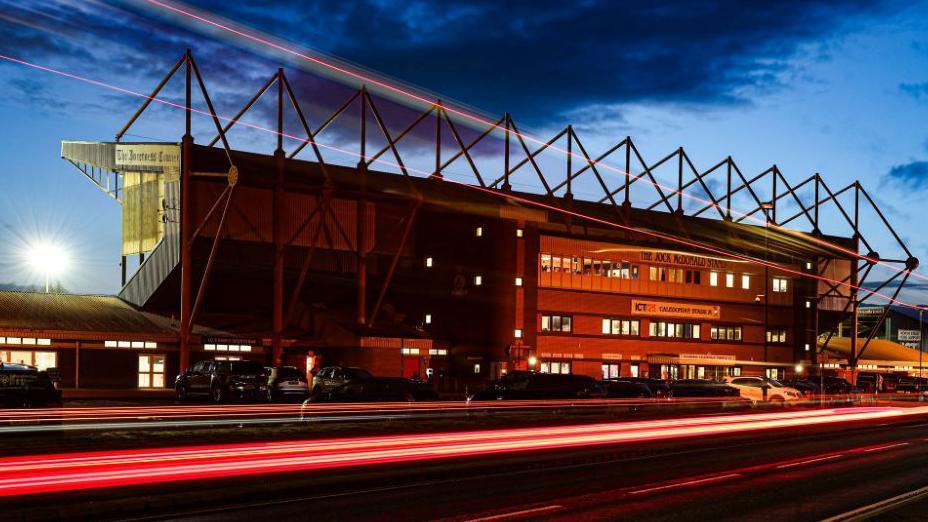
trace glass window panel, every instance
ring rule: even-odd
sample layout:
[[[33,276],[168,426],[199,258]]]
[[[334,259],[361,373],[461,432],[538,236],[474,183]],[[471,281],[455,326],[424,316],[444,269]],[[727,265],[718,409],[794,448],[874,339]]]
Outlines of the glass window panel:
[[[152,375],[152,387],[159,388],[163,388],[164,386],[164,375],[162,374],[156,374]]]
[[[602,319],[602,333],[604,334],[608,334],[612,333],[611,328],[611,320],[609,319]]]
[[[38,339],[37,342],[38,340],[37,344],[41,346],[50,346],[51,344],[51,340],[49,339]]]
[[[734,287],[734,274],[730,273],[727,273],[726,276],[725,280],[726,286],[727,288],[731,288]]]
[[[147,356],[139,356],[138,361],[138,372],[150,372],[150,358]]]
[[[138,388],[147,388],[151,387],[150,384],[150,375],[147,373],[138,373]]]
[[[127,341],[119,341],[118,343],[118,347],[123,348],[131,348],[131,342]]]
[[[10,351],[10,361],[14,363],[21,364],[32,365],[33,361],[32,352],[24,351]]]
[[[718,272],[710,272],[710,286],[718,286]]]
[[[572,320],[570,316],[564,316],[562,319],[562,331],[567,332],[571,332],[572,330],[572,323],[571,325]]]

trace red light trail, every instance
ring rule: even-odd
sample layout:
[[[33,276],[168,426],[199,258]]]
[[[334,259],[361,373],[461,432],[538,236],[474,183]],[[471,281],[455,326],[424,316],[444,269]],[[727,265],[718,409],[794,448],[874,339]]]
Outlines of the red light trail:
[[[733,253],[714,247],[667,234],[635,227],[624,225],[578,212],[568,210],[511,194],[502,194],[492,189],[472,185],[445,177],[441,180],[463,187],[487,193],[497,197],[508,199],[632,232],[649,236],[725,256],[769,267],[800,277],[807,277],[856,290],[880,297],[890,302],[912,309],[928,310],[926,307],[905,302],[874,290],[817,274],[807,273],[771,262]],[[372,159],[358,153],[275,130],[245,121],[235,119],[186,106],[96,80],[0,54],[1,59],[39,70],[146,99],[175,108],[228,122],[234,122],[242,126],[285,137],[289,139],[312,144],[344,154],[364,159]],[[431,176],[431,172],[397,164],[381,158],[375,158],[377,162],[415,172],[425,177]]]
[[[144,0],[148,3],[266,46],[364,82],[372,84],[394,93],[431,106],[435,105],[436,101],[378,79],[323,60],[272,41],[255,34],[255,30],[249,28],[250,33],[195,13],[188,9],[157,0]],[[591,160],[580,154],[563,148],[535,137],[504,127],[483,117],[442,105],[446,111],[483,125],[508,132],[521,138],[576,158],[591,165],[597,165],[623,176],[629,175],[647,184],[713,207],[733,213],[740,218],[745,218],[787,233],[791,230],[741,211],[723,206],[713,201],[680,191],[673,187],[654,182],[643,178],[643,174],[637,176],[601,161]],[[875,259],[815,237],[809,236],[808,240],[843,252],[873,264],[877,264],[901,273],[908,273],[918,278],[928,280],[928,276]]]
[[[479,456],[719,435],[761,430],[808,427],[859,421],[875,421],[928,414],[928,407],[907,408],[858,408],[694,418],[571,426],[510,429],[279,442],[231,444],[22,456],[0,459],[0,497],[87,489],[273,473],[318,470]]]

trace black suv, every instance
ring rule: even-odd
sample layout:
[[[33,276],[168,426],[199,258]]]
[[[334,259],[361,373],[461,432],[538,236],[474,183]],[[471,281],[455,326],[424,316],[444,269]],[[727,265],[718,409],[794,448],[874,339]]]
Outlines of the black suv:
[[[605,393],[599,383],[591,377],[582,375],[537,373],[524,371],[514,371],[490,384],[486,389],[475,394],[471,400],[508,400],[531,399],[567,399],[603,397]]]
[[[210,398],[215,402],[222,402],[230,398],[245,399],[264,399],[267,395],[267,378],[264,367],[260,363],[249,361],[199,361],[184,372],[177,376],[175,387],[177,399],[182,401],[193,396],[202,396]]]
[[[46,371],[39,371],[36,367],[22,364],[0,363],[0,407],[47,406],[60,404],[61,392],[54,385]]]

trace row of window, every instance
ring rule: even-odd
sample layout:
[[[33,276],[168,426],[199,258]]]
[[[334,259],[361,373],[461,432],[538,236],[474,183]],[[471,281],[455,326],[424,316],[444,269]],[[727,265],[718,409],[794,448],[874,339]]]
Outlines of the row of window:
[[[251,352],[253,347],[249,345],[227,344],[215,344],[209,343],[204,345],[204,350],[208,351],[247,352]]]
[[[541,254],[541,272],[548,272],[572,273],[582,275],[593,275],[625,279],[638,279],[640,267],[638,264],[633,264],[628,261],[615,261],[545,254]]]
[[[28,345],[51,346],[51,340],[43,338],[19,337],[0,337],[0,344],[13,345]]]
[[[640,266],[626,261],[616,262],[604,260],[546,254],[540,254],[540,266],[542,272],[567,273],[581,275],[593,275],[626,279],[638,279]],[[648,277],[650,281],[702,285],[700,270],[653,266],[648,266]],[[720,279],[724,274],[724,286],[728,288],[735,288],[736,274],[728,272],[709,271],[709,286],[720,286]],[[775,276],[772,280],[772,292],[788,292],[788,279]],[[747,290],[751,288],[751,276],[747,274],[740,274],[740,288]]]
[[[410,355],[415,356],[420,355],[420,348],[411,348],[405,347],[400,350],[403,355]],[[434,356],[447,356],[448,352],[447,349],[429,349],[428,351],[429,355]]]
[[[153,349],[158,347],[156,342],[139,341],[113,340],[108,340],[104,342],[104,346],[108,348],[134,348]]]
[[[660,365],[653,368],[652,377],[673,379],[688,378],[704,379],[709,377],[706,366],[696,366],[692,368],[686,367],[691,372],[680,374],[681,365]],[[568,361],[543,361],[540,365],[540,373],[552,373],[569,374],[572,370],[572,363]],[[613,379],[622,377],[622,363],[616,362],[602,362],[601,367],[601,374],[603,379]],[[738,377],[742,375],[742,366],[730,366],[721,371],[729,376]],[[640,377],[640,365],[636,362],[631,362],[628,367],[628,377]],[[771,368],[767,370],[767,375],[773,378],[783,373],[780,369]],[[715,372],[715,377],[718,377],[718,372]]]
[[[658,321],[651,321],[648,334],[653,337],[694,338],[700,338],[700,324],[681,323]],[[640,336],[640,320],[603,318],[601,334],[608,335]],[[541,314],[541,331],[570,333],[572,329],[572,317],[567,315],[555,315]],[[710,339],[716,340],[742,341],[743,326],[710,326]],[[786,329],[777,328],[768,330],[767,335],[768,342],[775,343],[786,343]],[[521,337],[521,332],[516,337]]]

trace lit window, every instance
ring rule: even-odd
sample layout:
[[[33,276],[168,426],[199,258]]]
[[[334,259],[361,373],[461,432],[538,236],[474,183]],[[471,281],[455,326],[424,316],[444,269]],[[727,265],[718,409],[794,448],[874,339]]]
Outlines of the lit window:
[[[728,288],[733,288],[734,286],[734,274],[732,273],[726,273],[725,282],[725,286]]]
[[[482,276],[480,275],[476,275],[474,278],[474,285],[477,286],[481,286],[482,284]]]
[[[228,345],[228,351],[236,352],[239,351],[239,345]]]
[[[601,367],[602,371],[602,379],[618,378],[620,375],[620,363],[602,363]]]
[[[118,345],[117,341],[112,340],[108,340],[104,342],[104,346],[110,348],[114,348],[118,346]]]
[[[482,227],[476,227],[475,232],[476,237],[482,237],[483,233],[483,231]]]
[[[714,286],[712,287],[718,286],[719,281],[718,280],[718,272],[713,271],[711,272],[710,273],[710,286]]]
[[[215,351],[216,349],[216,345],[214,344],[205,344],[204,347],[205,350],[210,351]]]
[[[118,347],[121,348],[131,348],[131,342],[129,341],[118,341]]]
[[[807,300],[805,302],[805,307],[808,309],[810,309],[812,304],[811,301]]]
[[[252,348],[250,345],[241,345],[239,349],[243,352],[250,352]]]
[[[475,374],[480,374],[481,370],[481,368],[479,363],[475,363],[473,369]]]
[[[225,344],[218,344],[217,347],[216,347],[218,351],[227,351],[229,350],[229,346]]]
[[[750,276],[747,274],[742,274],[741,281],[741,288],[744,289],[749,289],[750,287]]]
[[[541,317],[541,331],[546,332],[552,331],[555,332],[571,332],[572,328],[572,320],[571,316],[551,315],[543,314]]]
[[[812,263],[810,262],[806,262],[806,269],[808,270],[812,270]]]
[[[138,388],[163,388],[165,384],[164,376],[165,368],[165,357],[162,355],[140,355],[138,358]]]
[[[608,335],[617,335],[638,336],[639,334],[640,323],[638,320],[618,319],[614,319],[604,318],[602,321],[602,333]]]
[[[432,320],[432,315],[430,314],[425,314],[424,320],[425,324],[431,324]]]
[[[772,280],[772,292],[787,292],[788,287],[786,278],[782,278],[774,277]]]
[[[38,339],[38,343],[37,344],[41,346],[50,346],[51,344],[51,340],[49,339]]]
[[[134,341],[131,343],[131,347],[134,348],[143,348],[145,347],[145,343],[141,341]]]
[[[34,338],[23,338],[22,340],[22,344],[25,345],[36,345],[36,339]]]
[[[728,375],[731,376],[735,377],[743,375],[742,374],[742,368],[739,366],[733,366],[728,368]]]
[[[766,336],[767,342],[772,343],[786,343],[786,329],[769,329]]]
[[[804,346],[804,350],[808,352],[809,350],[810,352],[810,344],[806,343]]]
[[[516,231],[516,237],[518,238],[522,238],[524,234],[524,230],[521,228],[517,228]]]
[[[521,339],[523,334],[523,333],[522,329],[515,329],[514,333],[514,337],[517,339]]]
[[[157,348],[157,343],[153,342],[145,342],[145,348],[148,349],[152,349]]]
[[[515,286],[521,287],[522,285],[523,287],[523,278],[521,277],[516,277],[515,280]]]
[[[9,344],[14,345],[18,345],[22,344],[22,342],[21,338],[13,337],[7,337],[6,339],[6,343]]]
[[[418,348],[402,348],[402,351],[401,349],[403,355],[419,355],[420,352]]]
[[[430,268],[433,266],[433,258],[431,257],[426,257],[425,260],[425,267]]]

